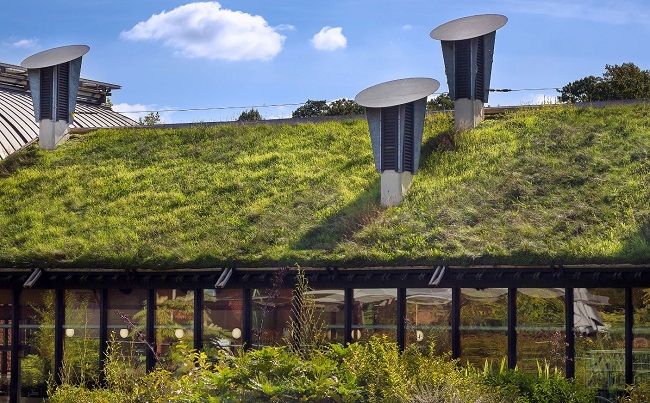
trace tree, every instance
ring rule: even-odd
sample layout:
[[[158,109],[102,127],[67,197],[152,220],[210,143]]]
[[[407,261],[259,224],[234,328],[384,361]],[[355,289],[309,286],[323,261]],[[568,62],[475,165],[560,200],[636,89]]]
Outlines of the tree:
[[[328,109],[327,102],[324,100],[320,100],[316,101],[312,100],[307,100],[307,102],[295,110],[292,114],[292,118],[302,118],[320,116],[324,116]]]
[[[146,115],[145,116],[138,119],[138,123],[141,125],[154,125],[162,122],[159,113],[157,112],[151,112]]]
[[[638,99],[645,99],[650,98],[650,71],[641,69],[633,63],[625,63],[621,65],[606,65],[606,70],[602,77],[588,76],[568,84],[559,91],[561,95],[559,97],[562,102],[581,102]]]
[[[450,98],[448,93],[443,93],[432,99],[427,102],[427,110],[434,110],[438,111],[445,110],[454,110],[454,103]]]
[[[251,109],[247,111],[243,111],[240,115],[238,119],[238,121],[243,122],[256,121],[260,121],[264,119],[262,117],[258,110],[251,108]]]
[[[295,118],[300,118],[324,116],[360,115],[365,113],[365,108],[360,105],[353,100],[342,98],[328,103],[324,100],[309,100],[293,112],[292,117]]]
[[[325,115],[331,116],[356,115],[365,114],[365,108],[357,103],[353,100],[343,98],[330,102],[328,105],[328,109]]]

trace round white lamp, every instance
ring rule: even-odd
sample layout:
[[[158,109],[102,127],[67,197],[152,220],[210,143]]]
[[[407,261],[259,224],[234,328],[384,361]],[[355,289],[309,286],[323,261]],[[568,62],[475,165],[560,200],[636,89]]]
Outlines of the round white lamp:
[[[74,329],[72,328],[67,328],[65,331],[66,336],[69,337],[73,337],[75,333]]]
[[[119,334],[121,338],[127,338],[129,335],[129,330],[126,328],[122,328],[121,330],[120,328]]]
[[[179,328],[175,330],[174,334],[177,339],[180,339],[184,337],[185,333],[183,329],[181,328]]]
[[[232,331],[232,337],[235,339],[239,339],[242,335],[241,330],[238,328],[234,328]]]

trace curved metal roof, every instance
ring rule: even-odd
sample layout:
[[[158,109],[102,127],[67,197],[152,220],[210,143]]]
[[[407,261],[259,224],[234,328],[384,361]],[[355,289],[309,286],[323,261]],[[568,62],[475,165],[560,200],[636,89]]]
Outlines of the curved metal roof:
[[[0,63],[0,160],[23,148],[38,138],[39,125],[35,120],[33,105],[27,84],[26,69],[17,66]],[[81,79],[75,112],[73,127],[80,128],[119,127],[136,125],[137,122],[106,107],[101,105],[112,89],[120,89],[117,85]]]

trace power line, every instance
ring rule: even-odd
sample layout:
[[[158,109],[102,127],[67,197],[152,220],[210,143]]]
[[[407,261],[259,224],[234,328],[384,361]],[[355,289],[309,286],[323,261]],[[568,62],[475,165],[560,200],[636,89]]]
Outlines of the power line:
[[[297,106],[301,106],[306,104],[306,102],[302,102],[298,103],[267,104],[258,105],[238,106],[207,107],[201,108],[189,108],[167,109],[138,110],[124,111],[115,111],[115,112],[124,114],[131,113],[144,113],[167,112],[179,112],[202,111],[219,110],[242,109],[265,108],[274,107]],[[509,92],[535,91],[556,90],[560,90],[562,87],[548,87],[544,88],[534,88],[512,89],[489,89],[490,92],[500,92],[504,93]],[[449,92],[436,92],[431,95],[439,95],[446,94]]]

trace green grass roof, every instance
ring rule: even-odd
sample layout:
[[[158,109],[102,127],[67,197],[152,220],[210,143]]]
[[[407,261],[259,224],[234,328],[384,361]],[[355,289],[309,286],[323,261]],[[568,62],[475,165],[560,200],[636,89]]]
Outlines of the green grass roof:
[[[384,209],[379,206],[379,178],[374,166],[366,120],[287,125],[242,125],[162,129],[102,130],[73,137],[53,152],[44,152],[34,146],[0,163],[0,267],[53,267],[154,268],[353,265],[358,266],[440,264],[646,263],[650,261],[650,148],[649,105],[599,108],[551,107],[518,112],[486,122],[470,132],[453,133],[450,115],[427,116],[420,170],[401,207]]]

